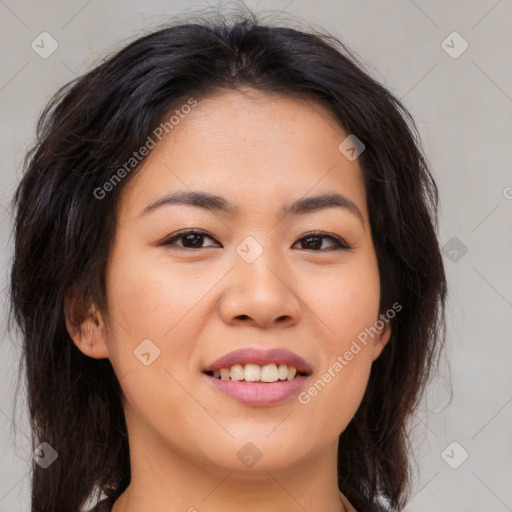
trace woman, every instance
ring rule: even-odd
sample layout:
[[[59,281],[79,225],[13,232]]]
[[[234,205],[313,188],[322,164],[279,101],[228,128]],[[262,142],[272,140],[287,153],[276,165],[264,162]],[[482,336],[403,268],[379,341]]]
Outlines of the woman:
[[[15,255],[11,280],[13,314],[22,334],[33,438],[32,511],[82,510],[93,497],[107,496],[93,510],[120,512],[167,510],[365,511],[402,509],[408,497],[407,421],[418,402],[443,341],[446,282],[436,234],[437,189],[423,157],[413,120],[395,97],[366,73],[339,40],[324,34],[261,25],[252,14],[241,19],[205,18],[196,23],[178,24],[142,37],[60,91],[44,111],[38,127],[38,142],[26,159],[26,171],[16,193]]]

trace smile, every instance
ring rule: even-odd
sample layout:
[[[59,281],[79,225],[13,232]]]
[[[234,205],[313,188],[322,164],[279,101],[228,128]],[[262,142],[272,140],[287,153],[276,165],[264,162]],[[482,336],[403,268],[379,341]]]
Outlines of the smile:
[[[261,406],[272,405],[284,402],[300,392],[312,374],[312,368],[310,364],[297,354],[285,349],[275,348],[271,349],[253,348],[237,349],[225,355],[203,368],[202,372],[208,383],[216,390],[246,405],[257,405]]]
[[[218,370],[206,373],[218,379],[225,380],[231,379],[235,381],[256,382],[265,382],[270,383],[280,381],[291,380],[307,374],[298,371],[296,367],[283,364],[270,363],[265,365],[249,364],[244,365],[236,364],[229,368],[225,367]]]

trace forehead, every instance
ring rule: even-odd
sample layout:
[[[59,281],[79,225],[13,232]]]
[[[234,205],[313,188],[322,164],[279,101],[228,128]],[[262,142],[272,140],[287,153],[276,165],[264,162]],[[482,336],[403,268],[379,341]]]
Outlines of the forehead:
[[[304,196],[336,191],[350,197],[362,211],[366,209],[363,177],[358,161],[349,161],[338,148],[347,135],[330,111],[319,102],[265,93],[251,89],[244,89],[237,91],[223,91],[197,100],[197,104],[174,118],[175,122],[152,151],[138,172],[123,190],[122,201],[133,212],[139,211],[165,193],[177,190],[205,190],[228,198],[242,209],[274,204],[278,210],[282,203]],[[176,105],[173,111],[180,113],[180,106]]]

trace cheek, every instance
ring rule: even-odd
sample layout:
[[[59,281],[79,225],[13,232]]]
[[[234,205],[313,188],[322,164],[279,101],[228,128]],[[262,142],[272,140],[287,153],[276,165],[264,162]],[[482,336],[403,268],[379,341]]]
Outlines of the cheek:
[[[176,271],[151,260],[124,244],[123,250],[113,250],[110,270],[107,274],[107,286],[109,301],[109,314],[112,333],[109,339],[109,357],[122,388],[127,415],[131,418],[142,417],[156,430],[164,424],[167,429],[178,428],[176,423],[168,421],[173,417],[191,418],[199,424],[201,411],[194,407],[194,402],[180,383],[184,383],[188,362],[201,326],[195,315],[199,314],[200,308],[195,308],[200,298],[213,283],[208,286],[188,271]]]
[[[168,261],[156,258],[148,251],[135,247],[131,251],[128,242],[120,242],[120,246],[124,243],[123,250],[113,250],[110,268],[107,279],[107,287],[109,298],[109,311],[120,320],[124,320],[124,336],[128,331],[133,338],[152,337],[166,344],[176,331],[188,326],[192,328],[197,324],[190,321],[194,314],[194,309],[206,292],[215,283],[216,275],[195,275],[192,267],[182,264],[170,265]]]
[[[309,414],[325,418],[323,428],[341,433],[354,415],[363,397],[367,384],[373,360],[373,339],[368,333],[378,319],[378,311],[380,296],[380,285],[376,260],[364,261],[360,266],[355,266],[334,272],[331,279],[324,279],[312,298],[314,310],[321,320],[324,336],[321,340],[323,354],[316,378],[299,398],[299,402],[305,407]],[[331,411],[326,416],[325,411]]]
[[[357,315],[353,314],[340,319],[335,325],[338,334],[325,344],[322,360],[317,372],[310,384],[298,397],[299,403],[304,407],[308,417],[318,418],[314,425],[319,428],[318,435],[329,433],[333,436],[338,436],[344,430],[355,414],[362,400],[368,381],[373,360],[371,342],[361,342],[358,337],[368,324],[365,320],[371,316]]]
[[[342,268],[335,269],[319,281],[320,286],[310,288],[306,293],[314,306],[314,311],[322,321],[325,327],[327,348],[329,352],[344,350],[351,341],[367,328],[373,325],[378,318],[380,297],[380,285],[378,269],[376,259],[370,255]]]
[[[111,333],[107,341],[109,345],[109,358],[118,376],[143,372],[140,377],[142,386],[148,383],[153,387],[152,395],[160,384],[156,375],[161,376],[165,367],[173,372],[173,367],[183,366],[183,361],[188,358],[191,347],[187,348],[186,339],[193,339],[193,332],[179,334],[186,326],[193,331],[198,322],[190,322],[199,296],[199,283],[186,272],[174,272],[168,266],[164,268],[162,263],[148,257],[147,253],[136,246],[131,246],[129,241],[121,236],[112,250],[106,282]],[[147,353],[151,355],[141,356]]]

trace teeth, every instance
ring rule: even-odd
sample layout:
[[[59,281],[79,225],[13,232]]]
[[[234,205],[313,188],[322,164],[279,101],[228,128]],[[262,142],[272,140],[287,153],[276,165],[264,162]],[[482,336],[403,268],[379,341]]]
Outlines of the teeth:
[[[273,363],[261,366],[254,364],[248,364],[244,365],[238,364],[234,365],[229,368],[222,368],[213,372],[213,377],[224,380],[234,380],[239,381],[244,380],[248,382],[274,382],[288,380],[293,380],[297,375],[297,368],[283,364],[278,364]]]
[[[292,380],[295,376],[297,372],[296,368],[294,367],[288,367],[288,372],[287,376],[288,380]]]
[[[250,382],[260,381],[261,370],[260,372],[260,366],[253,364],[247,364],[244,368],[244,380]]]
[[[278,371],[277,367],[274,363],[262,366],[261,371],[261,378],[260,376],[261,381],[266,382],[276,382],[278,379]]]
[[[244,373],[244,368],[242,365],[238,364],[231,367],[228,373],[229,373],[232,380],[243,380],[245,372]]]

